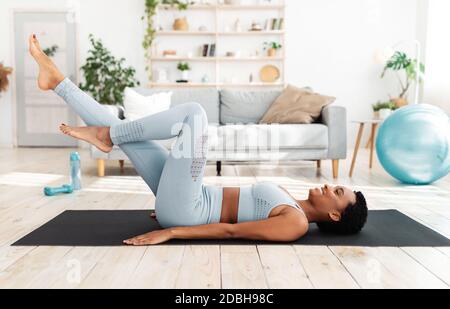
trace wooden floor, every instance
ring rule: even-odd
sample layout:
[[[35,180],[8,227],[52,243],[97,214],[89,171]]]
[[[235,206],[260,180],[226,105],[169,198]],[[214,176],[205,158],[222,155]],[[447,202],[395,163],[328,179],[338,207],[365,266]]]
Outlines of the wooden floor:
[[[154,207],[154,197],[130,165],[126,166],[125,176],[120,176],[118,161],[107,164],[107,177],[100,179],[95,176],[96,168],[87,151],[81,150],[82,157],[84,190],[75,194],[49,198],[42,195],[42,187],[49,185],[60,185],[68,182],[68,163],[69,149],[0,149],[0,288],[292,288],[448,288],[450,284],[450,248],[369,248],[286,246],[174,246],[129,248],[31,247],[9,247],[12,243],[67,209],[149,209]],[[264,180],[272,181],[284,186],[299,198],[305,197],[308,188],[324,183],[348,185],[365,193],[371,209],[397,209],[425,225],[450,238],[450,177],[431,186],[417,187],[401,185],[392,179],[376,163],[373,172],[368,169],[368,153],[363,151],[353,179],[348,178],[348,161],[341,165],[341,177],[337,183],[331,178],[331,162],[324,162],[319,173],[314,162],[308,162],[275,166],[268,165],[224,166],[222,178],[214,177],[214,166],[208,166],[206,182],[210,184],[233,185],[248,184]]]

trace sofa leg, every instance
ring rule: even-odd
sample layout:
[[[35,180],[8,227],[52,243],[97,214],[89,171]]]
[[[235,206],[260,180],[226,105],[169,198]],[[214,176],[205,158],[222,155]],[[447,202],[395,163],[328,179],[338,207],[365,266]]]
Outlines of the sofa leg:
[[[333,178],[336,179],[339,177],[339,160],[333,160],[332,162]]]
[[[105,175],[105,160],[101,159],[98,159],[97,162],[97,171],[98,177],[104,177]]]
[[[317,168],[320,169],[321,167],[321,162],[322,164],[321,160],[317,160],[319,161],[316,161],[317,165]]]
[[[124,174],[124,167],[125,161],[123,160],[119,160],[120,172],[122,174]]]
[[[219,177],[221,177],[222,163],[221,161],[217,161],[216,165],[217,175]]]

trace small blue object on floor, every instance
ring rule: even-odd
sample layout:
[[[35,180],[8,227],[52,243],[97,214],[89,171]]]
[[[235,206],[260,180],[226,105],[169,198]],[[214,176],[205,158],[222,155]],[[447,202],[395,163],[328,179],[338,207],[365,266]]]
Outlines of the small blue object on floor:
[[[49,187],[45,187],[44,190],[44,194],[47,196],[54,196],[58,194],[70,194],[74,191],[72,186],[70,185],[62,185],[64,186],[53,188]]]
[[[380,128],[376,145],[378,157],[383,167],[389,174],[403,183],[415,185],[428,185],[444,177],[450,173],[450,119],[448,115],[438,107],[426,104],[421,104],[417,105],[412,105],[399,109],[384,122]]]
[[[79,153],[77,152],[72,152],[70,155],[70,171],[71,185],[74,191],[75,190],[81,190],[81,158]]]

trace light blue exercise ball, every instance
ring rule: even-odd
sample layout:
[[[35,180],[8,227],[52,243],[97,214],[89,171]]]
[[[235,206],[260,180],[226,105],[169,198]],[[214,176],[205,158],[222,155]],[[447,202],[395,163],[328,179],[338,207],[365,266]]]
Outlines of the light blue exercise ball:
[[[403,183],[417,185],[425,185],[430,184],[444,177],[450,173],[450,119],[448,115],[438,107],[426,104],[420,104],[416,105],[409,105],[398,110],[385,120],[381,126],[378,135],[376,145],[378,157],[383,167],[389,174]]]

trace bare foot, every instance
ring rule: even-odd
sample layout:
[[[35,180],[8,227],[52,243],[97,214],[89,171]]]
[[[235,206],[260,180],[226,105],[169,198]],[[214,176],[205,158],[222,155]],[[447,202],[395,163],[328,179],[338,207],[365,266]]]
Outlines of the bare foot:
[[[85,141],[93,145],[103,152],[108,153],[112,152],[113,144],[110,137],[110,128],[104,127],[72,127],[62,124],[60,127],[61,132],[71,137]]]
[[[42,50],[40,46],[39,42],[34,34],[29,37],[29,51],[31,55],[39,65],[38,85],[41,90],[51,90],[55,89],[60,82],[64,80],[64,75],[60,72],[56,66],[52,61]]]

